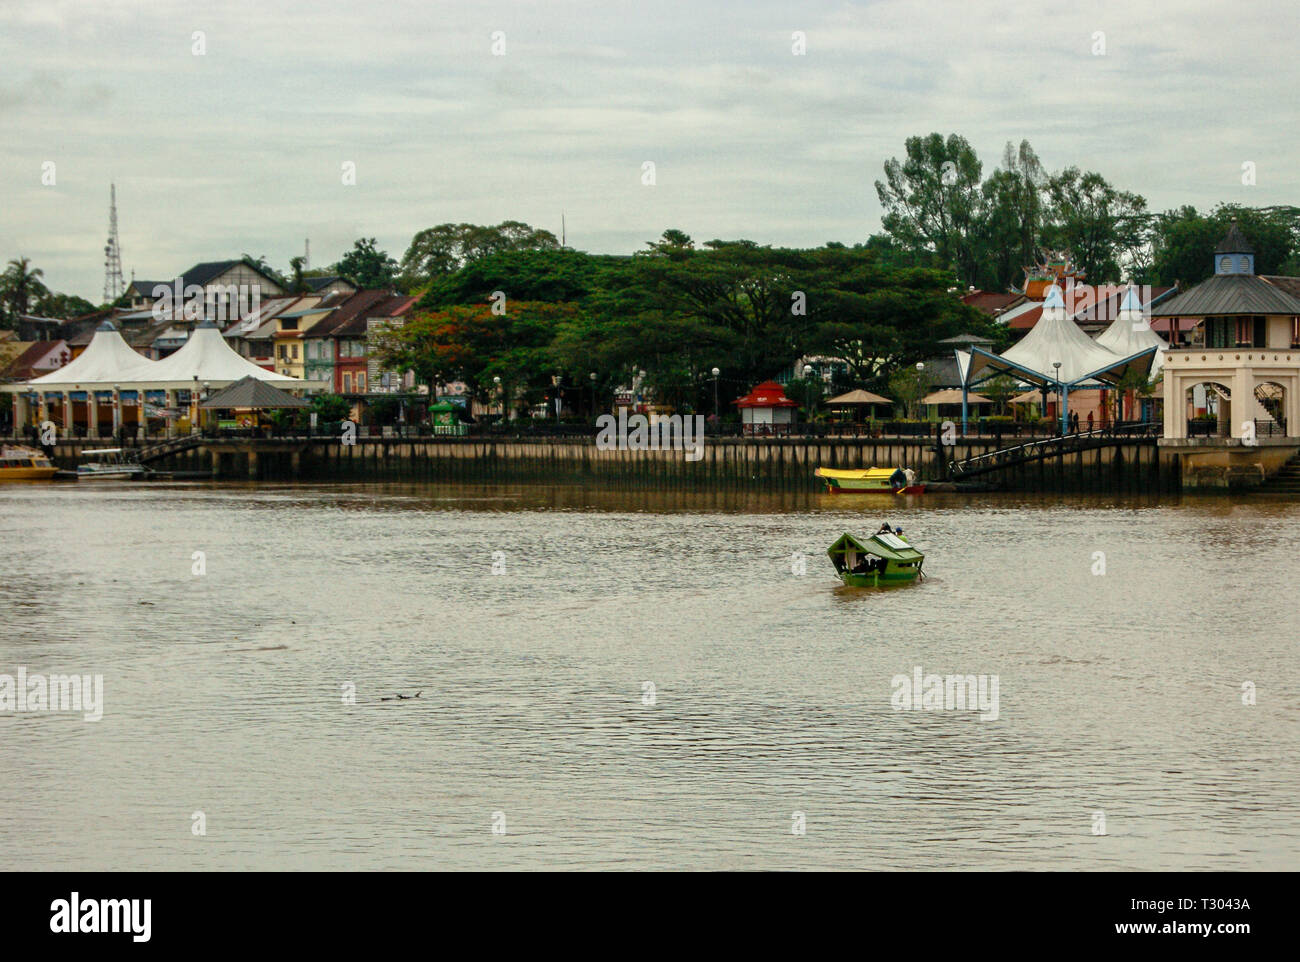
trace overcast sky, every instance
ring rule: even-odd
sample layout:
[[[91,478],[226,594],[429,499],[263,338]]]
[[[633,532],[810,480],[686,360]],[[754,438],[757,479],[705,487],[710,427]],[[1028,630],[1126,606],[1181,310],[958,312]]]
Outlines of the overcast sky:
[[[872,184],[909,135],[938,131],[965,135],[991,171],[1006,141],[1028,138],[1049,171],[1076,164],[1146,196],[1151,206],[1300,203],[1300,165],[1296,160],[1295,50],[1300,5],[1211,0],[930,2],[513,2],[377,2],[0,0],[0,258],[31,257],[51,288],[101,300],[110,180],[116,183],[126,279],[167,280],[197,261],[263,254],[282,271],[310,237],[313,267],[331,264],[359,236],[371,236],[399,259],[415,230],[445,222],[495,223],[514,218],[558,232],[563,211],[571,247],[626,254],[674,226],[699,239],[742,237],[782,246],[861,241],[878,229],[881,210]],[[807,55],[792,54],[793,32],[806,33]],[[1242,185],[1242,163],[1256,164],[1256,186]],[[655,163],[656,186],[642,186],[643,162]],[[343,163],[356,163],[356,186],[342,184]],[[494,30],[505,33],[505,55],[492,54]],[[55,163],[55,185],[42,185],[44,163]],[[194,55],[194,31],[202,31],[206,54]],[[1092,51],[1104,32],[1105,55]]]

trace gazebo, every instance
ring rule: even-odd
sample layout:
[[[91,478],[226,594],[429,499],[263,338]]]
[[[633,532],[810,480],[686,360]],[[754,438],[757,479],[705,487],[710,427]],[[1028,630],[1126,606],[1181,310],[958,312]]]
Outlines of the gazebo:
[[[246,377],[213,394],[200,404],[201,410],[241,410],[252,411],[311,407],[310,401],[289,394],[267,382],[250,376]]]
[[[747,435],[788,434],[795,420],[796,402],[785,395],[783,387],[775,381],[765,381],[756,386],[746,395],[733,401],[741,413],[742,421],[742,432]]]
[[[943,389],[931,393],[921,399],[920,405],[924,407],[933,407],[932,419],[936,419],[946,413],[939,409],[946,407],[955,407],[959,410],[951,413],[961,413],[964,419],[966,414],[963,405],[971,405],[982,406],[994,403],[991,399],[976,393],[966,392],[956,389]]]
[[[869,411],[871,419],[876,419],[876,405],[893,405],[893,401],[877,394],[861,389],[856,389],[825,401],[827,408],[852,411],[854,415],[853,419],[854,423],[860,423],[864,420],[863,415],[864,411]]]

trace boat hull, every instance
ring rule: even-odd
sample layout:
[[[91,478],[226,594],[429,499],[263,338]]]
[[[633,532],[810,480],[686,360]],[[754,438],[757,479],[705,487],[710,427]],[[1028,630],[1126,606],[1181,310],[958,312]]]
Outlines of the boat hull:
[[[915,495],[925,493],[926,484],[911,485],[900,489],[870,485],[856,486],[852,484],[838,484],[827,482],[828,493],[837,494],[904,494]]]
[[[825,485],[829,493],[870,494],[920,494],[925,492],[925,484],[913,484],[898,488],[893,485],[892,478],[898,469],[884,468],[874,468],[853,470],[830,469],[818,467],[814,473]]]
[[[126,469],[112,469],[85,470],[79,468],[77,472],[77,478],[82,481],[113,480],[130,480],[142,473],[142,468]]]
[[[846,572],[841,573],[840,577],[844,585],[850,587],[876,587],[903,584],[916,581],[920,570],[916,569],[909,572],[857,574]]]
[[[36,481],[52,479],[58,470],[55,466],[45,467],[0,468],[0,482],[11,481]]]

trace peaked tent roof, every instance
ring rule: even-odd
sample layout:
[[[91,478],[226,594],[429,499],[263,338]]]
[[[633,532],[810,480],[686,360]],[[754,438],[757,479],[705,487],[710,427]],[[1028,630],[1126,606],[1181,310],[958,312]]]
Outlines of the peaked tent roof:
[[[1002,372],[1033,383],[1095,386],[1097,382],[1113,383],[1121,378],[1126,370],[1136,367],[1147,373],[1155,353],[1154,346],[1132,356],[1120,356],[1089,338],[1069,316],[1059,287],[1052,285],[1044,302],[1040,320],[1022,339],[999,356],[974,346],[970,352],[957,351],[958,367],[965,384],[972,385]]]
[[[214,394],[201,404],[200,408],[209,409],[247,408],[254,409],[302,408],[310,406],[310,402],[289,394],[266,382],[250,375],[245,377]]]
[[[1156,353],[1151,366],[1150,377],[1154,378],[1163,365],[1164,353],[1169,344],[1151,328],[1149,316],[1144,315],[1135,289],[1131,284],[1125,292],[1115,320],[1096,337],[1096,342],[1119,356],[1124,357],[1139,353],[1147,348],[1156,347]]]
[[[122,337],[111,321],[105,320],[98,327],[94,336],[83,352],[66,366],[29,382],[33,387],[50,390],[90,385],[110,386],[114,384],[153,379],[158,362],[152,361],[133,350]]]
[[[140,380],[166,383],[176,387],[188,387],[195,381],[223,386],[249,376],[286,387],[305,384],[302,380],[273,372],[257,366],[240,355],[230,347],[215,324],[205,320],[197,326],[185,345],[173,354],[155,363],[151,376]]]

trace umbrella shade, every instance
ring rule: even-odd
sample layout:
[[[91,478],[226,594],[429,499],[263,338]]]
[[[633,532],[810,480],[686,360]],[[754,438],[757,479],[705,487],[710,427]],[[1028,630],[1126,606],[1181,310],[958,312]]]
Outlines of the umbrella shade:
[[[944,389],[930,394],[921,400],[921,405],[962,404],[962,391],[955,389]],[[990,399],[977,393],[972,392],[967,395],[968,404],[977,405],[993,403]]]
[[[214,394],[199,406],[203,409],[222,409],[241,408],[258,409],[303,408],[310,407],[310,402],[287,393],[264,381],[250,375],[245,377]]]
[[[826,406],[846,406],[880,404],[893,404],[894,402],[889,399],[865,390],[859,389],[840,395],[825,402]]]
[[[1009,399],[1007,403],[1014,405],[1032,403],[1040,403],[1042,399],[1041,392],[1036,390],[1030,390],[1017,395]]]

